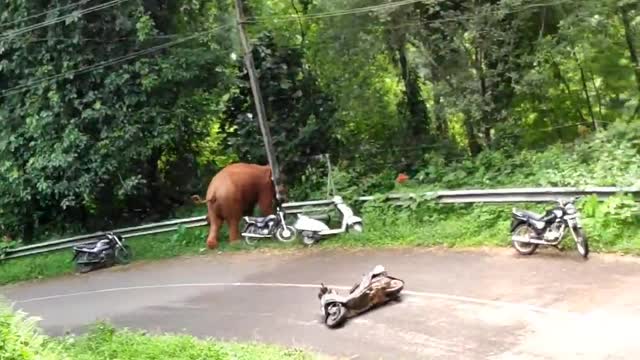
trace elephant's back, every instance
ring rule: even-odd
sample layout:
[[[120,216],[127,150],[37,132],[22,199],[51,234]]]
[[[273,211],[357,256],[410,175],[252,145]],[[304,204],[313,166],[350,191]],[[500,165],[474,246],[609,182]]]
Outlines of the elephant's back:
[[[265,166],[254,164],[236,163],[227,166],[215,175],[210,184],[207,194],[207,198],[214,197],[218,199],[236,194],[243,194],[250,193],[254,191],[260,191],[263,183],[270,182],[269,171],[269,166]]]

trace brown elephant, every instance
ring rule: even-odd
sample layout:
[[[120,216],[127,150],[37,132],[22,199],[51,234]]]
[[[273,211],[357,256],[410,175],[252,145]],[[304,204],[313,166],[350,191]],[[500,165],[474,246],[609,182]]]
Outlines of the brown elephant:
[[[243,216],[251,214],[257,204],[263,217],[273,214],[273,206],[276,195],[270,166],[244,163],[235,163],[225,167],[213,177],[208,187],[206,197],[203,201],[198,195],[192,196],[193,201],[199,204],[207,203],[207,219],[210,227],[207,242],[208,248],[213,249],[218,246],[218,234],[223,222],[226,221],[229,227],[229,239],[231,243],[240,239],[239,223]],[[278,188],[281,195],[285,196],[285,187]]]

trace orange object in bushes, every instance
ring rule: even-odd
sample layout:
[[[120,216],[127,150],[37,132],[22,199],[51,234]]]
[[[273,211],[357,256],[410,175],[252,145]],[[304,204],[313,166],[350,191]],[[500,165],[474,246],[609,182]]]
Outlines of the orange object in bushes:
[[[406,182],[409,178],[405,173],[401,173],[397,176],[396,181],[397,183],[402,184]]]

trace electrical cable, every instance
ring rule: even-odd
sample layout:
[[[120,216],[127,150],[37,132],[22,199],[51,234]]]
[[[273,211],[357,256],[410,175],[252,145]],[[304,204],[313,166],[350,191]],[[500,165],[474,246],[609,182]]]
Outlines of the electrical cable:
[[[349,9],[302,15],[263,16],[259,16],[248,18],[246,22],[251,23],[259,23],[271,20],[296,21],[300,19],[315,19],[357,14],[370,12],[389,9],[398,7],[423,2],[432,1],[434,0],[405,0],[385,4],[375,5],[365,7]],[[495,13],[513,13],[539,7],[543,7],[559,5],[575,1],[576,0],[558,0],[550,2],[530,4],[517,8],[519,9],[504,11],[506,10],[495,11]],[[466,16],[462,17],[458,17],[459,19],[468,18],[474,18],[477,16]]]
[[[114,0],[98,5],[77,11],[52,19],[39,23],[28,26],[18,29],[10,30],[0,34],[0,40],[4,40],[10,38],[27,33],[31,31],[46,27],[70,19],[78,17],[97,11],[112,7],[129,0]]]
[[[54,9],[48,10],[37,14],[31,15],[21,18],[5,23],[0,24],[0,27],[3,27],[12,24],[27,20],[51,13],[63,10],[69,8],[84,4],[92,0],[83,0],[78,2],[58,7]]]
[[[177,45],[196,38],[219,30],[231,26],[229,25],[221,25],[210,30],[201,32],[176,40],[135,52],[116,58],[104,61],[96,64],[50,76],[37,79],[29,82],[6,90],[0,93],[0,98],[12,95],[32,88],[44,82],[48,82],[70,76],[89,72],[130,60],[137,57],[151,53]]]

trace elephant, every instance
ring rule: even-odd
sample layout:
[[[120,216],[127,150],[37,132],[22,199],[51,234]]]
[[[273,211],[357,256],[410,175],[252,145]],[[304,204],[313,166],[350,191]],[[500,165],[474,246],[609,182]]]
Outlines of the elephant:
[[[271,166],[246,163],[233,163],[225,167],[213,177],[209,185],[204,201],[197,195],[192,195],[192,200],[197,204],[207,204],[207,221],[209,225],[209,233],[206,241],[208,249],[215,249],[218,245],[218,234],[223,222],[226,221],[229,227],[229,239],[230,243],[238,241],[240,237],[239,223],[243,216],[251,215],[257,203],[262,216],[267,216],[273,214],[273,205],[276,200],[276,190],[272,178]],[[278,190],[284,200],[286,196],[286,188],[281,184]]]

